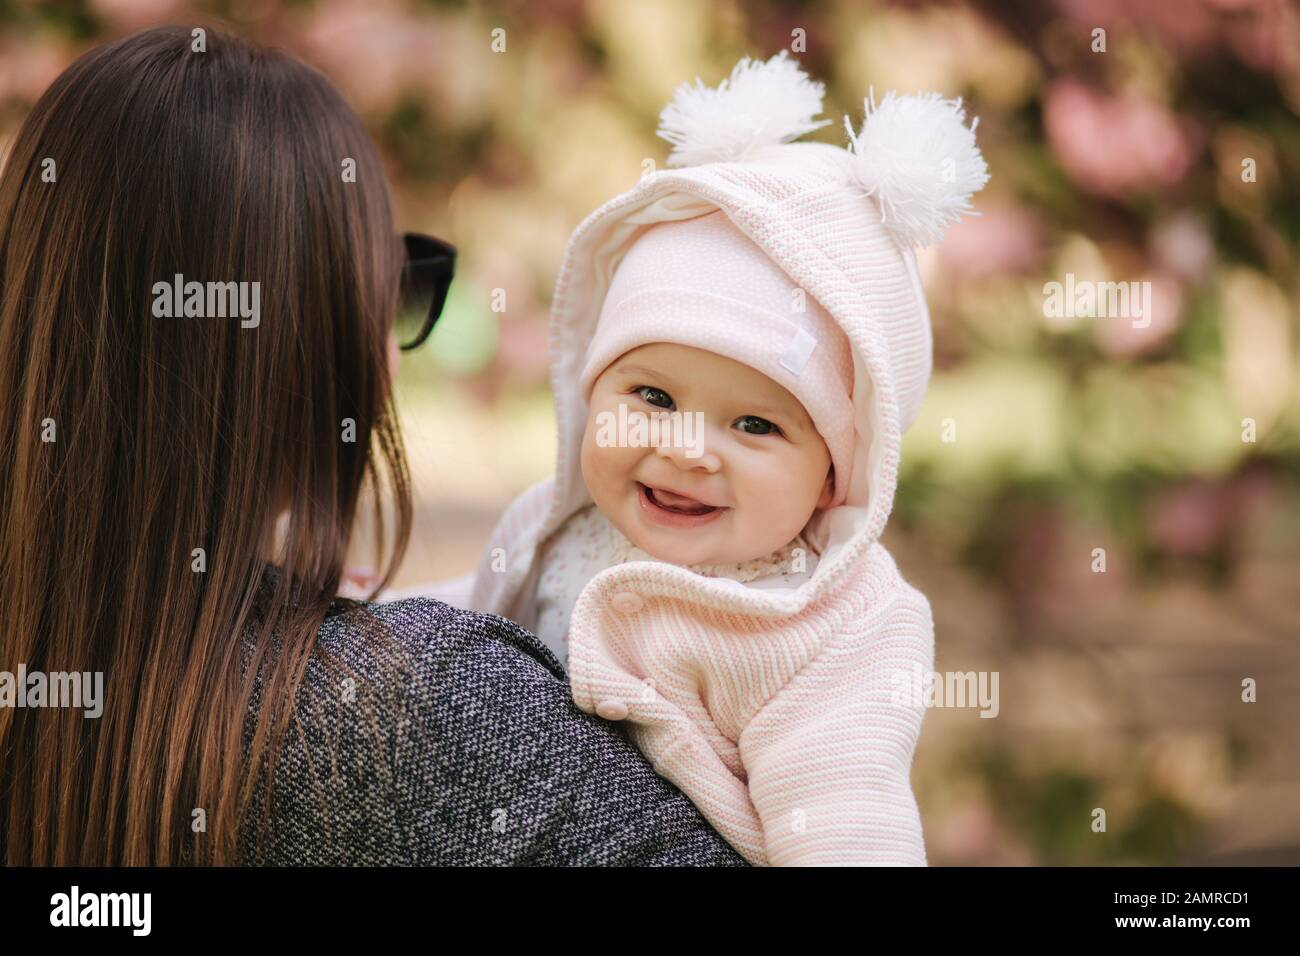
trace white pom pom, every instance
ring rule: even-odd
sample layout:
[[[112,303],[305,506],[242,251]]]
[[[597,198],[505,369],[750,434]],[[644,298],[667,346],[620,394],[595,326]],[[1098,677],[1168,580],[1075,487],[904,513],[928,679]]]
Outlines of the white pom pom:
[[[754,148],[788,142],[831,122],[814,118],[822,111],[823,85],[810,79],[783,50],[765,62],[743,58],[716,89],[703,86],[702,80],[682,84],[661,114],[658,135],[675,146],[667,163],[672,167],[745,159]]]
[[[938,93],[902,96],[889,92],[877,107],[872,90],[864,105],[865,116],[860,132],[855,133],[846,115],[845,122],[855,159],[858,180],[866,191],[876,199],[882,211],[882,220],[901,244],[929,246],[940,241],[947,226],[957,221],[962,214],[979,215],[972,210],[970,198],[989,181],[987,166],[975,141],[976,118],[968,129],[960,100],[943,100]]]

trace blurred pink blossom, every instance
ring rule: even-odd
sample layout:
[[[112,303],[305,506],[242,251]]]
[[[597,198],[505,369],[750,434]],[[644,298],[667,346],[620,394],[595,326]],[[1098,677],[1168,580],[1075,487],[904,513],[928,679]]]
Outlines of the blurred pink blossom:
[[[1098,92],[1073,79],[1055,82],[1046,94],[1044,107],[1047,138],[1067,173],[1085,190],[1118,198],[1133,190],[1148,187],[1165,188],[1179,183],[1191,165],[1196,150],[1189,133],[1181,128],[1176,117],[1158,103],[1129,94],[1115,98]]]
[[[1137,282],[1150,282],[1150,294],[1146,306],[1146,315],[1140,320],[1125,316],[1103,316],[1093,320],[1093,337],[1101,351],[1111,357],[1128,358],[1151,353],[1163,347],[1182,325],[1183,313],[1183,293],[1181,285],[1174,277],[1164,274],[1155,274],[1140,277]]]
[[[1193,478],[1165,491],[1149,503],[1147,510],[1148,526],[1155,542],[1165,553],[1175,556],[1201,556],[1220,546],[1239,552],[1242,540],[1263,532],[1276,514],[1283,485],[1278,475],[1267,462],[1256,460],[1246,463],[1229,477],[1222,479]]]
[[[1152,252],[1159,263],[1184,280],[1193,280],[1208,274],[1213,264],[1215,254],[1214,243],[1201,217],[1190,212],[1180,214],[1159,224],[1153,232],[1151,242]]]
[[[980,216],[964,218],[950,229],[939,249],[941,269],[958,277],[977,278],[989,275],[1033,272],[1041,262],[1043,251],[1043,226],[1034,214],[1020,206],[996,205],[986,208],[979,208]]]
[[[549,337],[544,319],[527,316],[506,318],[501,324],[498,352],[499,361],[509,371],[512,387],[523,387],[545,381],[549,370]]]
[[[33,103],[46,89],[73,58],[73,51],[44,36],[29,36],[16,40],[0,40],[0,103],[13,98]]]
[[[1128,0],[1055,0],[1063,14],[1091,29],[1096,27],[1136,32],[1182,57],[1195,58],[1212,53],[1217,48],[1225,48],[1256,71],[1269,72],[1281,67],[1288,52],[1296,47],[1300,19],[1287,11],[1288,0],[1191,0],[1139,3]]]
[[[994,856],[1001,835],[997,820],[984,800],[977,800],[962,805],[940,819],[934,841],[936,854],[949,864],[956,865],[986,864]]]
[[[1236,3],[1230,3],[1225,0],[1216,0],[1222,6],[1243,8],[1230,10],[1233,14],[1250,13],[1223,18],[1223,35],[1227,44],[1241,61],[1260,72],[1270,72],[1283,67],[1290,51],[1294,51],[1300,43],[1300,17],[1292,10],[1288,12],[1283,3],[1260,2],[1260,0],[1240,0]]]
[[[415,19],[389,0],[328,0],[315,8],[303,34],[303,40],[310,59],[322,66],[347,94],[350,101],[365,109],[388,107],[407,88],[425,88],[425,81],[446,59],[440,32],[431,21]]]
[[[1153,538],[1162,551],[1173,556],[1198,556],[1210,552],[1221,538],[1230,509],[1226,487],[1216,482],[1202,478],[1196,478],[1164,492],[1151,502],[1148,509],[1148,521]]]
[[[1214,47],[1225,20],[1215,12],[1208,3],[1199,1],[1134,3],[1130,0],[1055,0],[1063,14],[1090,28],[1103,27],[1111,30],[1136,29],[1147,35],[1154,35],[1161,44],[1186,55],[1201,53]],[[1249,6],[1254,0],[1244,0]]]
[[[180,5],[179,0],[91,0],[90,6],[99,17],[126,31],[149,27],[165,21],[175,12]]]

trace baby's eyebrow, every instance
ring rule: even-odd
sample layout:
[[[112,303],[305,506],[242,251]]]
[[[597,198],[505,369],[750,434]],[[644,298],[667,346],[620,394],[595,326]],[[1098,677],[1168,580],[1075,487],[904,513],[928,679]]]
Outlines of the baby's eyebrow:
[[[616,370],[621,374],[636,374],[645,375],[665,382],[666,384],[671,382],[668,376],[657,370],[643,366],[634,364],[618,365]]]
[[[761,399],[753,400],[746,398],[738,398],[737,403],[746,406],[750,411],[746,414],[758,414],[763,417],[769,415],[797,421],[798,417],[796,409],[801,407],[796,399],[793,403]]]

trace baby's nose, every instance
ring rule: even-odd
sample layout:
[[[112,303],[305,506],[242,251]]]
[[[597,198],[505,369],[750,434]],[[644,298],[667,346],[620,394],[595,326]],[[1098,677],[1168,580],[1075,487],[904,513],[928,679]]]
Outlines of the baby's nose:
[[[656,455],[671,462],[681,470],[702,470],[715,473],[721,466],[721,459],[716,453],[709,451],[702,442],[692,445],[664,443],[654,449]]]

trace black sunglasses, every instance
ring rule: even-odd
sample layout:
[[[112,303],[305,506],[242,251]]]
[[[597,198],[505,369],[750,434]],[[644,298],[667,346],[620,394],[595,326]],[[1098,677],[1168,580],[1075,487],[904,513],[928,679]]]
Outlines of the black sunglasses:
[[[443,310],[454,273],[456,248],[443,240],[416,233],[407,233],[402,237],[406,256],[401,275],[401,305],[395,329],[401,351],[409,351],[418,347],[427,339]]]

